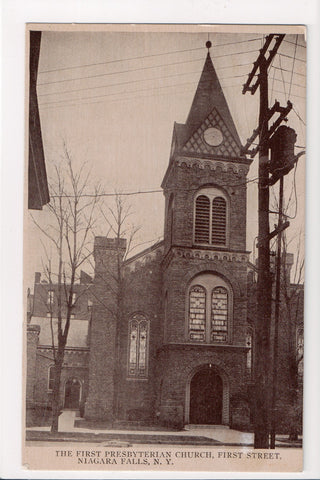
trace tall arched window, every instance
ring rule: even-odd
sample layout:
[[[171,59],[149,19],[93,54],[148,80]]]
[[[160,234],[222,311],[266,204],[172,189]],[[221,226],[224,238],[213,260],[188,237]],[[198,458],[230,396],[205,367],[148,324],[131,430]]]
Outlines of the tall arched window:
[[[191,287],[189,295],[189,337],[191,340],[204,341],[205,339],[206,315],[206,291],[201,285],[195,285]]]
[[[54,370],[55,366],[54,365],[50,365],[48,371],[48,390],[51,391],[53,390],[54,384]]]
[[[209,244],[210,236],[210,202],[208,197],[204,195],[201,195],[196,198],[195,217],[195,243],[202,243]]]
[[[232,290],[225,280],[215,275],[210,273],[203,273],[194,278],[188,290],[188,340],[197,342],[216,343],[229,343],[231,336],[232,302]]]
[[[226,195],[218,189],[213,187],[210,187],[199,190],[195,198],[194,219],[194,239],[195,243],[206,245],[227,245],[228,223],[228,204]]]
[[[136,314],[129,320],[129,348],[128,375],[131,377],[142,378],[147,376],[148,359],[149,327],[149,323],[145,316],[140,314]]]
[[[228,324],[228,293],[225,287],[214,287],[212,294],[211,322],[211,340],[214,342],[227,342]]]

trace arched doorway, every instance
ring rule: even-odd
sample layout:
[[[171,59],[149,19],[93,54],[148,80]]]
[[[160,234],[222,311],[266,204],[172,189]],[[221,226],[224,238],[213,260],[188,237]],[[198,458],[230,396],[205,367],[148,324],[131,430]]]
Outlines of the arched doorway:
[[[190,405],[189,422],[192,424],[203,424],[207,425],[222,424],[223,390],[223,383],[219,374],[209,364],[196,373],[192,378],[190,385]]]
[[[65,385],[65,397],[64,408],[74,409],[78,409],[79,408],[81,392],[81,383],[79,380],[75,378],[70,378],[72,379],[68,379]]]

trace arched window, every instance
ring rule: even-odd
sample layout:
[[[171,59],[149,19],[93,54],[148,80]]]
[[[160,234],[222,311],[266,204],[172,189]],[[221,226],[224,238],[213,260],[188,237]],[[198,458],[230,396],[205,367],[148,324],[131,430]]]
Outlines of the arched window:
[[[225,287],[214,287],[212,294],[211,322],[211,340],[214,342],[227,342],[228,324],[228,293]]]
[[[50,365],[48,371],[48,390],[51,391],[53,390],[54,384],[54,370],[55,366],[54,365]]]
[[[191,287],[189,295],[189,338],[192,340],[201,341],[205,341],[206,312],[206,291],[201,285],[195,285]]]
[[[212,244],[226,245],[226,200],[221,197],[215,197],[212,202],[212,229],[211,240]]]
[[[195,243],[206,245],[227,245],[228,221],[228,204],[227,199],[224,193],[218,189],[213,187],[209,187],[199,190],[195,198],[194,221],[194,239]]]
[[[199,195],[196,200],[195,215],[195,243],[202,243],[209,244],[210,234],[210,202],[208,197],[204,195]]]
[[[149,327],[149,323],[145,316],[140,314],[136,314],[129,320],[129,350],[128,373],[129,377],[134,377],[139,378],[147,376],[148,358]]]
[[[222,278],[210,273],[204,273],[194,278],[188,290],[188,340],[191,341],[211,343],[229,343],[231,336],[232,298],[232,290],[228,284]]]

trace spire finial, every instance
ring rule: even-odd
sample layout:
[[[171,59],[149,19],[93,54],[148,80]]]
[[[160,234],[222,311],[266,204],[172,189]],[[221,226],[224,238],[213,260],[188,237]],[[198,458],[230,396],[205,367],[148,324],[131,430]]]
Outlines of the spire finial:
[[[208,54],[209,52],[210,47],[211,49],[212,44],[210,40],[209,39],[206,43],[206,46],[208,50]]]

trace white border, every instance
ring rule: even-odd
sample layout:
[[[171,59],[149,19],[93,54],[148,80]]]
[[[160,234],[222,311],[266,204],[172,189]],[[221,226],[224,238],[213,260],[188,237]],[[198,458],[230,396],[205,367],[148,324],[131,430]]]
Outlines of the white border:
[[[54,472],[24,470],[21,466],[21,377],[22,339],[16,327],[18,318],[22,320],[23,293],[22,288],[22,245],[24,138],[24,60],[25,22],[108,23],[189,23],[306,24],[308,28],[308,98],[307,121],[308,125],[307,210],[307,264],[306,327],[305,440],[305,469],[302,474],[240,473],[191,473],[187,472],[171,474],[170,478],[241,478],[319,478],[320,474],[319,355],[319,226],[320,185],[319,166],[320,161],[319,148],[319,37],[319,0],[245,0],[163,0],[157,3],[146,0],[26,0],[2,0],[2,99],[3,115],[2,120],[1,205],[2,232],[0,248],[1,256],[1,335],[0,353],[2,357],[1,378],[0,422],[1,426],[0,473],[1,478],[106,478],[107,473],[102,471],[84,472]],[[164,472],[116,472],[117,478],[163,478]]]

